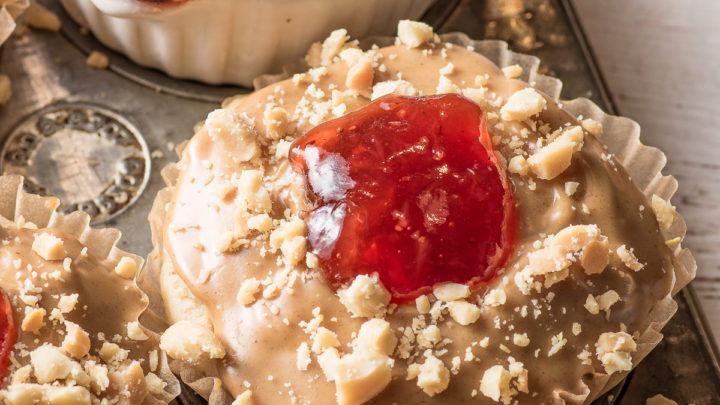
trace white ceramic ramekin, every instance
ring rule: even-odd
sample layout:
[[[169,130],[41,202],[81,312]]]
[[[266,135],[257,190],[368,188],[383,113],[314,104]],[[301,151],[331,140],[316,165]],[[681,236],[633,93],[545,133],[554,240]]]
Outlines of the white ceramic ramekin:
[[[257,75],[279,71],[282,64],[297,58],[305,53],[312,42],[324,39],[333,29],[346,28],[352,38],[393,34],[399,19],[420,17],[434,0],[192,0],[161,5],[135,0],[61,0],[62,4],[75,20],[88,27],[103,44],[126,55],[138,64],[162,70],[174,77],[198,80],[214,84],[227,83],[249,86]]]

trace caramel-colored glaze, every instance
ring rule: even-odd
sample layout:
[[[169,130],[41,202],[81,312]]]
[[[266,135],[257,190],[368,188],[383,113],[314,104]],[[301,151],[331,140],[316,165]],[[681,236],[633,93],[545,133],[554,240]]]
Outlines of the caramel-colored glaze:
[[[488,287],[504,285],[508,302],[498,307],[482,306],[482,317],[473,325],[461,326],[447,317],[439,325],[443,337],[452,339],[441,358],[450,369],[450,360],[457,355],[463,359],[469,346],[476,360],[461,363],[458,375],[452,375],[448,389],[432,398],[406,377],[407,361],[396,357],[391,384],[369,403],[376,404],[450,404],[495,403],[477,391],[484,371],[495,364],[507,366],[509,355],[528,369],[530,394],[520,393],[516,398],[520,404],[552,403],[562,397],[569,403],[581,403],[591,391],[595,396],[603,387],[594,373],[605,372],[596,357],[594,344],[601,333],[620,331],[623,323],[630,334],[648,329],[648,315],[656,302],[669,294],[673,279],[670,250],[666,247],[646,199],[629,178],[625,170],[612,158],[603,157],[604,147],[591,135],[585,135],[584,149],[574,155],[571,167],[552,181],[535,180],[535,191],[528,188],[529,176],[510,175],[517,203],[518,245],[503,274]],[[297,282],[292,292],[284,291],[278,298],[246,307],[235,301],[240,282],[251,277],[261,279],[278,272],[279,253],[259,254],[263,241],[232,254],[219,254],[213,244],[224,231],[232,230],[234,201],[223,201],[215,191],[229,175],[251,166],[235,164],[228,146],[212,140],[204,128],[193,137],[183,152],[175,193],[165,221],[165,241],[176,270],[197,298],[208,307],[215,332],[229,352],[219,364],[225,386],[235,396],[246,390],[246,380],[258,405],[291,403],[326,404],[335,403],[335,383],[328,382],[314,359],[306,372],[295,369],[297,347],[309,339],[297,323],[313,319],[312,309],[320,308],[325,320],[322,325],[338,333],[344,352],[363,319],[352,318],[318,272],[301,268],[309,279]],[[633,273],[613,254],[604,273],[588,276],[575,264],[569,278],[538,294],[523,295],[512,281],[513,274],[523,268],[535,242],[572,224],[597,224],[614,251],[620,245],[631,247],[646,269]],[[474,86],[475,75],[488,74],[487,89],[506,100],[513,92],[528,85],[524,82],[505,78],[500,70],[483,56],[458,46],[446,50],[447,58],[442,57],[439,46],[427,56],[419,49],[394,46],[380,49],[386,72],[375,71],[375,82],[397,79],[398,72],[424,94],[434,94],[438,81],[438,70],[452,61],[455,71],[448,77],[461,88]],[[232,107],[254,119],[256,132],[263,135],[262,115],[266,101],[282,98],[281,106],[291,114],[308,85],[284,81],[257,91]],[[588,294],[599,295],[610,289],[617,290],[622,300],[613,306],[608,320],[604,313],[592,316],[583,306]],[[330,97],[330,84],[343,91],[347,67],[341,61],[328,67],[328,73],[314,84]],[[554,129],[576,120],[548,99],[548,107],[539,117]],[[402,305],[386,318],[395,329],[409,326],[418,313],[414,305]],[[275,191],[273,213],[278,219],[288,206],[310,207],[309,202]],[[290,179],[298,178],[286,164],[267,159],[264,163],[266,173],[276,171]],[[562,331],[566,346],[550,358],[551,337]],[[528,333],[530,346],[520,347],[513,345],[513,333]],[[577,192],[570,197],[563,191],[566,180],[581,183]],[[585,349],[591,352],[592,365],[582,365],[577,355]],[[508,137],[509,125],[522,125],[506,122],[504,132],[495,127],[488,128],[493,135]],[[360,96],[347,105],[351,111],[370,101]],[[301,135],[313,125],[299,122],[293,138]],[[508,146],[499,146],[498,151],[508,158],[514,154]],[[571,326],[576,322],[582,325],[582,333],[574,337]],[[472,343],[489,336],[489,345],[486,349]],[[207,185],[202,184],[210,171],[216,177]],[[527,305],[529,314],[523,318],[519,310]],[[192,248],[198,241],[206,245],[204,250]],[[545,298],[549,291],[556,293],[551,303]],[[274,304],[280,310],[276,316],[269,310]],[[510,355],[498,347],[502,344],[510,349]],[[532,314],[535,308],[541,310],[536,319]],[[531,132],[530,143],[540,135]],[[210,269],[210,278],[200,277]],[[482,296],[485,289],[474,292]]]
[[[84,246],[73,237],[55,229],[43,229],[39,230],[11,227],[0,227],[0,275],[0,286],[7,294],[13,307],[18,340],[12,355],[20,366],[30,363],[29,352],[46,343],[61,348],[66,330],[63,322],[50,319],[51,313],[57,307],[61,295],[78,294],[78,300],[73,311],[63,314],[64,321],[74,322],[89,334],[91,345],[89,355],[96,357],[104,342],[112,342],[129,352],[128,359],[139,361],[146,375],[150,370],[148,355],[153,350],[158,350],[159,339],[157,335],[145,330],[149,338],[141,341],[131,340],[127,338],[127,324],[137,320],[148,304],[147,298],[133,280],[121,278],[114,272],[109,259],[99,259],[83,253]],[[37,332],[22,331],[21,327],[25,314],[26,305],[19,298],[28,280],[42,292],[28,294],[41,296],[36,307],[45,309],[44,324]],[[33,239],[40,233],[49,233],[61,239],[67,257],[71,259],[70,271],[65,270],[62,260],[47,261],[32,250]],[[116,394],[138,385],[139,381],[129,381],[120,374],[116,375],[110,371],[111,384],[106,391],[100,394],[99,398],[117,399],[121,403],[141,403],[148,391],[130,401],[125,396]]]

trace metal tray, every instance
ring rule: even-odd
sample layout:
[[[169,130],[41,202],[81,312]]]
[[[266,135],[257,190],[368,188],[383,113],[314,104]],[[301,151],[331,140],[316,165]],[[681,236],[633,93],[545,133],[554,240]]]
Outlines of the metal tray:
[[[196,82],[173,79],[158,71],[141,67],[103,46],[70,19],[55,0],[40,0],[62,17],[63,25],[61,34],[33,30],[11,38],[1,50],[0,71],[10,76],[13,83],[13,96],[7,106],[0,108],[0,136],[4,142],[0,162],[3,173],[13,172],[50,179],[46,184],[34,184],[29,191],[59,195],[66,203],[65,210],[82,209],[92,213],[95,223],[118,228],[125,234],[119,247],[145,256],[152,247],[146,219],[156,192],[164,185],[159,173],[162,167],[176,160],[174,146],[189,138],[194,124],[200,121],[225,97],[250,90],[232,86],[211,86]],[[611,113],[618,113],[601,75],[570,0],[439,0],[423,18],[442,32],[462,31],[474,38],[495,38],[507,41],[513,50],[538,56],[542,61],[541,72],[559,77],[564,83],[563,98],[588,97]],[[660,393],[683,404],[720,404],[720,369],[717,349],[690,286],[678,294],[679,311],[663,331],[665,339],[621,384],[594,404],[644,405],[646,398]],[[110,57],[108,70],[96,70],[85,65],[86,54],[97,49]],[[203,404],[202,400],[187,389],[178,400],[184,404]],[[28,152],[33,149],[47,158],[30,161]]]

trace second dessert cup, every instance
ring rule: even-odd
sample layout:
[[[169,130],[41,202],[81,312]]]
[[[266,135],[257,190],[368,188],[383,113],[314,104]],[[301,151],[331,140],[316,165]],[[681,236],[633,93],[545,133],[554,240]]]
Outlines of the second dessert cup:
[[[89,214],[79,211],[65,215],[56,211],[60,203],[56,197],[47,197],[23,192],[24,178],[16,175],[0,176],[0,227],[7,228],[53,229],[60,232],[75,240],[87,249],[86,253],[103,266],[95,270],[113,269],[122,260],[130,259],[139,267],[144,262],[141,257],[124,251],[117,247],[121,232],[112,228],[91,228]],[[164,392],[146,396],[143,405],[161,405],[170,403],[180,392],[179,383],[169,368],[168,359],[164,352],[160,352],[155,373],[165,383]],[[137,303],[137,321],[151,334],[149,342],[158,342],[160,334],[166,326],[162,318],[147,310],[147,298],[141,293],[141,289],[136,290],[144,297]],[[91,298],[81,297],[86,303],[102,301],[109,306],[116,304],[114,296],[102,296],[103,291],[95,290],[97,279],[81,274],[73,276],[73,280],[80,280],[81,284],[88,288],[87,292],[96,295]],[[118,318],[112,318],[112,314],[103,314],[116,323]],[[124,329],[127,325],[119,324],[117,329]]]

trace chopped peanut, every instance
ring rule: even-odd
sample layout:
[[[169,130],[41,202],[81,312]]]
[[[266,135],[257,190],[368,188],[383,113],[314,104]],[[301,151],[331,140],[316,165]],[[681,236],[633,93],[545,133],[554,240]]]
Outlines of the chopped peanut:
[[[583,145],[583,133],[580,127],[576,126],[565,130],[559,137],[549,144],[543,147],[527,159],[530,168],[537,177],[544,180],[550,180],[558,176],[570,166],[573,154],[581,149]]]
[[[479,319],[481,312],[478,306],[474,304],[463,301],[452,301],[447,304],[451,317],[459,324],[465,326],[474,323]]]
[[[348,287],[337,292],[341,302],[354,317],[375,317],[382,316],[386,311],[391,296],[376,276],[358,275]]]
[[[63,245],[63,241],[52,234],[46,233],[41,233],[36,235],[32,245],[32,250],[44,259],[51,261],[64,259],[66,255]]]
[[[651,204],[652,202],[652,209],[660,225],[661,229],[668,230],[674,221],[675,215],[675,207],[672,206],[669,201],[665,200],[653,194]]]
[[[433,38],[433,32],[432,27],[424,23],[410,20],[401,20],[398,24],[398,38],[401,43],[411,48],[419,47]]]
[[[116,266],[114,270],[116,274],[123,278],[130,279],[134,276],[138,269],[137,263],[132,259],[128,257],[122,257]]]
[[[602,363],[607,374],[612,374],[619,371],[628,371],[632,369],[632,364],[631,353],[635,351],[637,346],[631,335],[624,332],[607,332],[600,335],[596,344],[597,357]]]
[[[434,289],[433,293],[437,299],[441,301],[448,302],[454,301],[466,298],[470,295],[470,290],[468,286],[464,284],[452,283],[446,283],[439,286]]]
[[[417,385],[429,396],[433,396],[444,391],[448,387],[450,378],[450,373],[448,369],[441,360],[431,355],[428,356],[423,364],[419,365],[417,379]]]
[[[349,69],[346,80],[346,86],[351,89],[359,90],[366,90],[373,86],[373,79],[374,73],[370,59],[364,58]]]
[[[225,357],[226,352],[221,343],[212,331],[197,323],[190,321],[183,320],[172,325],[164,332],[161,338],[160,348],[166,351],[168,355],[174,358],[192,363],[197,363],[205,359],[213,359]]]
[[[89,352],[91,345],[90,339],[88,333],[85,331],[78,325],[74,323],[65,321],[65,325],[67,333],[62,344],[63,349],[77,359],[84,357]]]
[[[22,322],[21,327],[22,331],[36,333],[44,326],[44,317],[46,314],[46,310],[42,308],[35,308],[26,314]]]
[[[512,94],[500,111],[502,119],[506,121],[515,120],[523,120],[541,112],[546,106],[547,102],[545,98],[534,89],[530,87],[528,87]]]
[[[481,380],[480,388],[480,392],[484,395],[496,401],[501,401],[504,403],[510,403],[505,400],[511,396],[510,382],[511,378],[509,371],[500,365],[495,365],[485,371]]]
[[[41,383],[50,383],[56,380],[66,378],[70,373],[73,366],[74,362],[64,354],[56,347],[47,344],[39,347],[30,353],[31,362],[37,381]]]
[[[313,341],[311,350],[315,353],[321,353],[329,348],[336,347],[340,346],[340,343],[335,333],[323,327],[319,327],[315,333]]]

